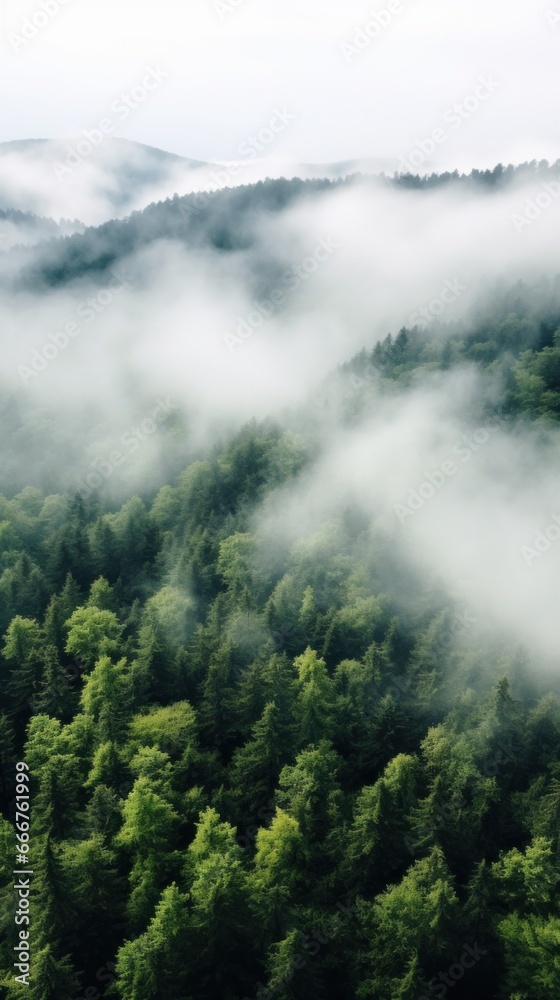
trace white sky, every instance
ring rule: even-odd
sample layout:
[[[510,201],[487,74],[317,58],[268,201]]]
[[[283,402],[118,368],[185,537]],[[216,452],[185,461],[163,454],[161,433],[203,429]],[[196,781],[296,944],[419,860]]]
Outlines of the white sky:
[[[446,138],[431,158],[439,167],[492,165],[496,162],[560,156],[557,98],[560,69],[560,0],[405,0],[388,25],[356,56],[347,60],[341,49],[374,13],[387,8],[389,1],[319,0],[223,0],[231,9],[221,17],[215,0],[67,0],[30,41],[14,50],[12,35],[20,34],[26,17],[35,17],[43,2],[56,8],[57,0],[0,0],[0,82],[2,97],[0,141],[18,138],[63,137],[97,125],[120,95],[140,82],[147,66],[158,66],[171,76],[123,122],[118,122],[115,134],[203,160],[236,159],[240,142],[267,124],[277,106],[296,115],[296,120],[274,141],[274,154],[314,162],[360,157],[401,157],[442,124],[445,110],[471,95],[481,75],[493,77],[502,86],[455,130],[446,125]]]

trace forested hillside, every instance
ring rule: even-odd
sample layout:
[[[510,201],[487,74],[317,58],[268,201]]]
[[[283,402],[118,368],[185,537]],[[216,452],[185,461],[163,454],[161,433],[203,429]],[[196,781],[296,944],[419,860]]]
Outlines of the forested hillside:
[[[274,514],[314,469],[325,421],[351,427],[389,399],[404,408],[409,393],[468,369],[486,386],[471,426],[494,419],[539,443],[555,432],[560,413],[560,282],[496,294],[493,307],[469,323],[403,330],[336,370],[304,408],[241,428],[158,487],[116,504],[102,493],[47,493],[30,486],[0,499],[0,696],[2,995],[9,1000],[100,1000],[417,1000],[446,996],[504,1000],[556,1000],[560,991],[560,685],[557,672],[504,630],[483,629],[437,578],[412,568],[397,518],[380,522],[357,503],[342,501],[327,519],[311,517],[294,543],[274,529]],[[16,857],[31,870],[31,986],[14,982]],[[16,762],[29,768],[30,830],[15,835]],[[87,234],[64,245],[87,247]]]
[[[6,210],[2,209],[0,213],[0,253],[7,251],[12,247],[37,244],[42,241],[84,231],[84,225],[77,219],[72,220],[63,218],[56,222],[51,218],[44,218],[32,213],[11,209]]]
[[[362,187],[371,192],[407,192],[426,195],[431,192],[450,192],[461,195],[489,195],[514,190],[516,185],[556,182],[560,162],[554,163],[532,161],[516,167],[499,165],[492,170],[473,170],[468,175],[457,172],[435,173],[425,177],[409,174],[398,174],[393,177],[364,177],[358,174],[342,180],[267,179],[255,184],[222,187],[153,203],[123,219],[115,219],[60,240],[55,247],[49,245],[22,252],[17,260],[17,274],[13,265],[3,279],[4,286],[19,291],[35,291],[57,287],[87,277],[101,283],[124,258],[158,240],[176,240],[200,251],[209,249],[227,252],[246,250],[259,244],[259,226],[265,218],[279,216],[288,209],[312,203],[322,194]],[[273,255],[273,248],[268,247],[266,257]]]

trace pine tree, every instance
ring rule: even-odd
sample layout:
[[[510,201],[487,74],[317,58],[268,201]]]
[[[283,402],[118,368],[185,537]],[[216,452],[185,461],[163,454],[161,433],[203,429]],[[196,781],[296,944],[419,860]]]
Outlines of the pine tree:
[[[14,666],[7,685],[7,691],[11,701],[13,714],[19,720],[31,714],[31,707],[35,696],[38,692],[42,665],[41,655],[42,633],[38,622],[34,619],[28,619],[17,615],[11,622],[4,639],[3,653],[6,660]]]
[[[259,830],[256,840],[255,871],[253,878],[255,889],[254,898],[260,920],[267,929],[271,928],[276,939],[285,933],[290,904],[296,896],[302,868],[306,865],[303,838],[297,821],[282,810],[278,808],[269,828]]]
[[[14,750],[15,736],[12,724],[5,713],[0,713],[0,812],[4,812],[13,800],[14,779],[16,759]]]
[[[65,627],[65,623],[70,616],[67,612],[68,602],[60,595],[53,595],[50,600],[45,615],[43,629],[46,645],[55,649],[60,656],[64,656],[67,633]]]
[[[79,988],[79,981],[74,970],[70,956],[57,957],[57,949],[53,946],[48,944],[38,952],[32,964],[30,982],[30,989],[27,995],[33,1000],[60,1000],[77,992]]]
[[[51,836],[56,840],[68,838],[76,820],[78,811],[78,799],[81,776],[77,759],[71,755],[54,754],[46,763],[39,776],[39,790],[33,804],[33,827],[36,833]]]
[[[253,738],[235,753],[231,773],[233,785],[239,798],[241,808],[245,808],[250,815],[256,815],[258,809],[271,800],[282,768],[290,760],[293,741],[292,726],[282,717],[276,705],[273,701],[265,707],[262,717],[253,728]]]
[[[33,885],[34,914],[33,927],[38,947],[46,947],[49,943],[58,948],[76,944],[74,932],[76,908],[73,902],[68,875],[62,860],[62,848],[54,844],[51,835],[48,834],[40,838],[35,838],[35,850]]]
[[[41,651],[42,669],[42,677],[37,695],[33,700],[33,708],[35,713],[42,713],[59,718],[65,721],[70,721],[76,713],[79,702],[79,689],[76,682],[79,676],[79,672],[77,668],[72,669],[60,663],[58,651],[54,645],[48,645]]]
[[[334,734],[334,709],[335,701],[333,684],[328,674],[324,660],[320,659],[314,651],[308,648],[304,654],[296,659],[295,666],[298,671],[298,695],[296,705],[296,717],[298,721],[298,737],[300,747],[318,743],[323,739],[330,739]]]
[[[114,991],[122,1000],[173,1000],[179,995],[184,995],[184,984],[195,960],[188,934],[189,924],[186,897],[180,893],[174,882],[163,893],[150,923],[145,933],[133,941],[127,941],[119,950],[117,960],[117,982]]]

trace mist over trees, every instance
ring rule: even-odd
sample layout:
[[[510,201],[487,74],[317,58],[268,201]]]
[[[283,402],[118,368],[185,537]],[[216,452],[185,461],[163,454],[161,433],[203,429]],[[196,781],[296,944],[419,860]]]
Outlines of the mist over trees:
[[[178,240],[197,249],[208,247],[225,253],[250,248],[257,241],[256,225],[260,217],[281,213],[298,202],[311,200],[322,194],[360,185],[373,189],[422,192],[450,190],[465,193],[496,193],[522,183],[556,181],[560,164],[533,161],[517,166],[500,164],[492,170],[474,170],[465,175],[456,171],[419,176],[401,173],[388,178],[384,175],[368,177],[358,174],[339,180],[266,179],[257,183],[173,197],[133,212],[124,219],[116,219],[68,236],[53,247],[49,245],[42,249],[21,251],[17,264],[18,274],[8,284],[17,291],[54,288],[86,277],[98,283],[126,257],[158,240]],[[41,220],[43,230],[51,226],[53,235],[57,235],[55,224],[49,220]]]
[[[504,448],[521,441],[537,462],[556,447],[560,412],[560,277],[503,284],[466,319],[405,326],[339,364],[300,404],[192,445],[184,413],[175,414],[162,441],[163,458],[133,495],[118,487],[57,489],[56,406],[48,420],[17,394],[4,400],[2,425],[23,452],[4,473],[0,512],[0,739],[2,986],[7,1000],[67,1000],[103,996],[132,1000],[417,1000],[448,995],[516,1000],[552,1000],[559,992],[560,707],[557,665],[507,627],[480,620],[432,569],[429,573],[410,558],[414,543],[395,514],[384,518],[373,466],[364,497],[345,493],[347,468],[314,477],[329,447],[355,430],[371,435],[369,421],[441,391],[457,395],[465,430],[499,426]],[[279,213],[296,200],[323,192],[329,183],[270,182],[221,194],[185,221],[173,201],[63,241],[31,257],[20,281],[52,287],[102,270],[158,234],[184,237],[227,251],[250,240],[252,213]],[[33,861],[30,988],[13,982],[13,890],[15,763],[26,760],[31,774],[30,853]],[[508,170],[478,175],[382,182],[411,188],[455,184],[492,190],[508,182]],[[46,451],[49,459],[23,483],[20,472]],[[68,461],[81,465],[70,435],[62,440]],[[455,387],[471,379],[475,389],[465,402]]]
[[[1,4],[3,105],[0,168],[0,1000],[558,1000],[560,996],[560,668],[558,639],[560,562],[560,159],[557,88],[560,3],[379,0],[371,10],[361,0],[260,3],[243,0],[119,0],[119,4],[36,0]]]

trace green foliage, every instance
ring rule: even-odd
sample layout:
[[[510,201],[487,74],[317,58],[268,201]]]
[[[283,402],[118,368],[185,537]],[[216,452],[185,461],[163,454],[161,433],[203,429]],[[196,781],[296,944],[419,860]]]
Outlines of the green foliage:
[[[132,681],[126,658],[114,664],[108,656],[102,655],[87,678],[82,692],[81,703],[84,713],[95,720],[100,738],[104,740],[117,740],[125,734],[127,717],[131,714],[132,702]]]
[[[124,1000],[172,1000],[185,977],[184,947],[188,946],[186,900],[174,883],[164,891],[151,921],[145,933],[133,941],[128,941],[119,949],[116,966],[118,981],[117,995]]]
[[[42,493],[31,487],[0,501],[0,698],[0,978],[7,1000],[70,1000],[99,983],[99,995],[134,1000],[409,1000],[440,995],[447,973],[470,946],[481,950],[456,995],[547,1000],[559,994],[560,705],[557,677],[541,682],[539,667],[495,637],[455,635],[456,606],[436,582],[405,569],[406,541],[370,522],[369,514],[343,502],[333,518],[293,524],[292,539],[279,532],[275,514],[318,452],[325,413],[320,409],[301,437],[269,420],[249,424],[201,456],[155,494],[114,502]],[[405,330],[345,365],[327,384],[330,409],[349,421],[373,411],[383,393],[404,399],[408,387],[465,364],[476,367],[489,399],[476,415],[478,427],[495,415],[498,391],[502,421],[536,423],[544,436],[559,416],[560,301],[551,287],[547,322],[506,294],[480,323],[448,330]],[[11,964],[14,939],[12,904],[14,769],[23,758],[31,770],[31,853],[34,863],[32,988],[14,986]]]
[[[515,401],[526,412],[541,419],[556,420],[560,419],[560,329],[554,334],[554,345],[538,351],[529,351],[521,355],[515,369]]]
[[[77,657],[79,661],[91,668],[98,658],[103,655],[112,655],[118,652],[120,639],[123,631],[114,612],[103,610],[92,606],[77,609],[71,616],[66,624],[68,628],[68,637],[66,645],[66,652]]]
[[[512,913],[499,923],[498,934],[504,945],[506,957],[506,982],[508,987],[519,1000],[531,1000],[535,996],[541,1000],[552,1000],[557,997],[560,986],[560,918],[556,917],[545,919],[534,917],[522,918],[516,913]]]
[[[295,708],[298,724],[300,745],[317,744],[320,740],[333,738],[335,728],[334,711],[334,691],[332,682],[327,672],[325,661],[319,658],[309,647],[304,654],[296,659],[295,664],[298,674],[298,695]]]
[[[520,913],[547,914],[556,898],[560,879],[557,861],[553,854],[551,842],[537,837],[526,849],[524,853],[515,848],[501,857],[499,861],[494,863],[491,868],[497,898],[507,912],[514,910]]]
[[[195,712],[187,702],[179,702],[166,707],[154,707],[140,715],[136,715],[131,721],[129,729],[129,739],[131,746],[137,749],[143,746],[154,746],[167,753],[173,758],[178,757],[190,745],[197,741],[197,728]]]
[[[142,775],[137,780],[123,807],[123,825],[116,839],[116,843],[130,848],[140,856],[147,856],[153,853],[159,855],[163,853],[171,839],[173,824],[178,819],[171,805],[162,798],[154,789],[150,779]]]

